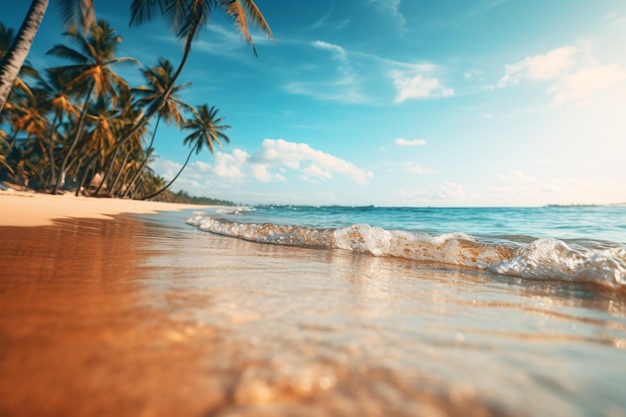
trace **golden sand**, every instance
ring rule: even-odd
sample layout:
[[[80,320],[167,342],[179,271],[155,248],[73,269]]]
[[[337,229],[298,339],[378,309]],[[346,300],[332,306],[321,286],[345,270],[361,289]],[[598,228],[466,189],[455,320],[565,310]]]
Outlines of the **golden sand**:
[[[143,214],[156,213],[160,211],[176,211],[193,208],[200,208],[204,206],[158,202],[108,198],[77,197],[72,193],[61,195],[53,195],[10,190],[8,191],[0,191],[0,226],[41,226],[52,225],[54,219],[75,218],[84,218],[107,219],[114,215],[125,213],[136,214]]]

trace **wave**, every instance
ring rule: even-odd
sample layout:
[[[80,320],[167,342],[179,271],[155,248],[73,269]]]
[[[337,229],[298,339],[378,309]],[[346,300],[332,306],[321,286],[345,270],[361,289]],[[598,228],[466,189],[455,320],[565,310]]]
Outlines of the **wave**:
[[[256,209],[251,207],[247,207],[243,206],[245,207],[236,207],[220,208],[216,210],[217,215],[218,214],[231,215],[242,215],[247,213],[256,211]]]
[[[367,254],[485,269],[500,274],[532,279],[545,279],[595,283],[615,289],[626,289],[626,247],[604,247],[590,248],[572,244],[553,238],[541,238],[528,243],[520,243],[511,241],[482,239],[460,232],[434,236],[426,233],[389,230],[366,224],[356,224],[346,227],[325,229],[267,223],[259,224],[242,223],[203,215],[197,215],[187,220],[188,224],[196,226],[201,230],[225,236],[261,243],[324,249],[338,249]]]

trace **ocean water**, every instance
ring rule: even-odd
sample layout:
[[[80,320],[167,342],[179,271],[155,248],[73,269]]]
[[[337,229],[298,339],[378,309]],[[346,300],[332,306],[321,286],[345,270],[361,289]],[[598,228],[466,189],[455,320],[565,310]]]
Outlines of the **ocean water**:
[[[143,216],[117,216],[109,220],[62,220],[47,228],[0,228],[0,415],[234,416],[626,416],[626,296],[624,274],[626,207],[558,207],[511,209],[401,209],[366,207],[251,207],[221,208]]]
[[[311,372],[320,384],[326,374],[318,367],[328,361],[333,388],[342,378],[331,371],[337,367],[349,369],[354,391],[342,394],[348,402],[371,405],[353,409],[348,415],[441,415],[626,416],[626,207],[458,208],[298,207],[264,207],[205,210],[187,219],[188,224],[208,233],[207,239],[252,242],[264,253],[262,261],[255,257],[245,262],[257,275],[249,280],[269,280],[276,305],[253,321],[249,334],[269,332],[271,340],[284,348],[287,366]],[[268,379],[295,378],[289,369],[276,374],[261,372],[254,380],[276,390]],[[451,410],[420,399],[424,386],[433,391],[444,405],[461,405]],[[260,289],[259,297],[267,296],[267,290]]]
[[[347,207],[268,206],[255,208],[218,209],[189,218],[188,223],[211,233],[262,243],[334,250],[344,250],[372,255],[399,258],[483,269],[501,274],[531,279],[590,282],[616,289],[626,289],[626,206],[596,207],[488,208],[419,208]]]

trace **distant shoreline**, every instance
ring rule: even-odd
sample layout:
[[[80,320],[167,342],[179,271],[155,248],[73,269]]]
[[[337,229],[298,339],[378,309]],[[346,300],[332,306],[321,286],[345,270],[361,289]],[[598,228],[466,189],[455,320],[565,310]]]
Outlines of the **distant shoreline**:
[[[114,215],[125,213],[136,214],[155,214],[160,211],[178,211],[188,209],[200,209],[217,206],[209,206],[134,200],[127,199],[107,198],[77,197],[72,193],[61,195],[54,195],[23,191],[12,191],[0,191],[0,226],[23,226],[27,227],[53,225],[55,219],[72,218],[96,218],[107,219]]]
[[[626,202],[622,203],[618,203],[602,204],[573,204],[575,203],[569,204],[548,204],[544,206],[547,207],[622,207],[626,206]]]

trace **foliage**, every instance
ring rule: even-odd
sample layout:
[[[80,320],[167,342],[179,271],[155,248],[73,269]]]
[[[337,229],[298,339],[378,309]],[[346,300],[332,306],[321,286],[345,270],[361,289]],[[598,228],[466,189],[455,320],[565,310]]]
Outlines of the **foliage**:
[[[11,56],[11,72],[0,73],[0,84],[9,88],[0,96],[0,179],[8,179],[23,186],[56,193],[63,188],[88,195],[139,198],[155,197],[161,193],[160,198],[175,198],[171,192],[163,193],[180,174],[167,184],[149,166],[154,149],[153,143],[160,120],[192,132],[183,141],[192,147],[183,169],[194,151],[198,154],[205,146],[212,154],[215,143],[230,142],[223,130],[230,128],[216,117],[217,108],[203,104],[195,108],[185,103],[180,96],[182,88],[189,84],[178,80],[190,54],[192,42],[206,25],[214,9],[220,9],[233,18],[236,27],[255,52],[248,21],[272,37],[268,24],[252,0],[132,0],[130,25],[146,22],[159,13],[164,17],[177,37],[184,40],[183,58],[175,69],[166,58],[160,58],[155,66],[140,70],[147,84],[143,86],[132,86],[115,70],[122,63],[138,63],[136,59],[116,56],[121,39],[106,20],[96,20],[92,0],[58,0],[69,44],[57,44],[47,53],[65,61],[66,65],[36,71],[21,57],[14,56],[14,50],[28,51],[48,2],[34,0],[20,30],[28,36],[16,36],[14,31],[0,23],[0,62],[9,62],[4,57]],[[154,125],[149,146],[145,146],[152,121]],[[186,118],[184,113],[192,113],[192,118]]]
[[[182,130],[188,128],[185,113],[196,114],[194,107],[182,101],[181,92],[189,83],[174,86],[173,67],[167,59],[160,57],[155,67],[139,67],[147,85],[132,86],[116,72],[116,67],[123,62],[138,62],[131,58],[120,58],[115,55],[121,39],[106,21],[100,20],[91,26],[86,36],[72,27],[64,33],[69,43],[57,44],[48,53],[68,62],[68,64],[36,71],[28,66],[29,71],[15,83],[0,119],[0,180],[8,180],[22,186],[55,193],[59,190],[74,190],[78,193],[137,198],[154,194],[163,189],[165,181],[154,173],[149,164],[154,149],[153,144],[159,119]],[[195,138],[193,150],[197,153],[205,146],[213,153],[213,140],[229,141],[221,131],[228,126],[219,125],[219,136]],[[138,126],[138,122],[156,102],[158,107],[154,129],[151,135],[146,126]],[[13,31],[0,23],[0,57],[13,39]],[[160,197],[176,201],[205,201],[201,198],[168,192]],[[153,138],[146,147],[148,135]],[[206,104],[198,108],[210,109]],[[218,109],[210,107],[215,114]],[[204,129],[215,129],[205,125]]]
[[[180,191],[175,193],[171,191],[167,190],[158,196],[156,200],[161,201],[168,202],[185,204],[206,205],[210,205],[233,206],[238,205],[231,201],[217,199],[206,197],[201,197],[193,196],[189,195],[186,191]]]

